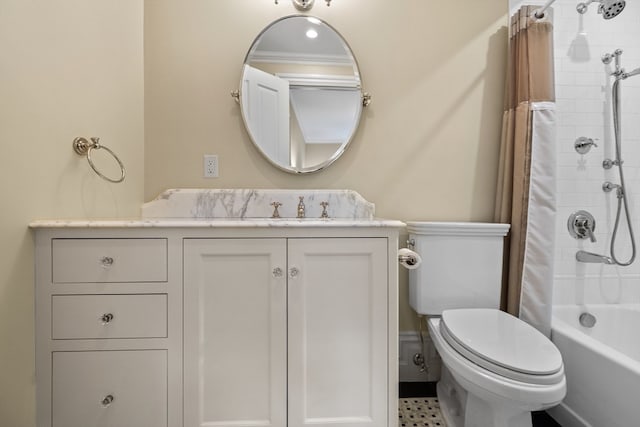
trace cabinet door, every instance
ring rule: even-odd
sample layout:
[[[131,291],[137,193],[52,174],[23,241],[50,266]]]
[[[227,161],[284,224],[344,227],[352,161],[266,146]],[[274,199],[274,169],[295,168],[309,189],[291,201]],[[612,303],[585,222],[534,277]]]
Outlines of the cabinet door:
[[[325,239],[289,239],[288,325],[289,337],[289,376],[288,383],[289,405],[289,426],[380,427],[387,425],[388,390],[387,307],[388,272],[387,238],[329,238]]]
[[[200,427],[209,426],[224,427],[265,426],[286,427],[286,241],[282,239],[185,239],[184,247],[184,427]]]

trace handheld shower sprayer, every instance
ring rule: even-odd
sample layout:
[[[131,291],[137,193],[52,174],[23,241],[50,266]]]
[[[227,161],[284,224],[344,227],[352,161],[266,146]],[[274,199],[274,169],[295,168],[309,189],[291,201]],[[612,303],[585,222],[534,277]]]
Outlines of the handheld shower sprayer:
[[[626,0],[587,0],[584,2],[579,3],[576,7],[577,12],[581,14],[585,14],[587,12],[589,4],[596,2],[600,3],[598,7],[598,13],[602,15],[604,19],[611,19],[620,14],[626,5]]]
[[[621,76],[622,79],[626,79],[626,78],[634,76],[640,74],[640,67],[628,72],[623,72]]]

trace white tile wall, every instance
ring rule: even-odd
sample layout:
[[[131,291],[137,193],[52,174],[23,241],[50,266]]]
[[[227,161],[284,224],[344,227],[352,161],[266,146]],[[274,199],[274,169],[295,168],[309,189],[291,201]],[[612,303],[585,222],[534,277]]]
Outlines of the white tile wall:
[[[611,86],[614,80],[608,75],[613,67],[602,64],[600,57],[619,48],[623,50],[622,65],[628,72],[640,66],[640,1],[628,0],[624,11],[614,19],[604,20],[597,12],[597,3],[591,4],[585,16],[576,13],[577,0],[557,0],[553,5],[558,136],[557,155],[558,160],[556,246],[554,304],[589,303],[640,303],[640,254],[632,266],[624,267],[578,263],[575,259],[575,252],[580,249],[607,255],[616,215],[617,199],[614,193],[605,193],[600,189],[604,181],[619,183],[617,168],[606,170],[601,167],[603,159],[615,156],[611,106]],[[624,171],[636,241],[640,245],[640,75],[622,82],[622,124]],[[596,218],[596,242],[574,240],[567,232],[567,218],[573,212],[581,209],[591,212]],[[581,136],[597,139],[598,146],[585,155],[577,154],[573,147],[575,139]],[[621,227],[616,253],[625,260],[630,250],[630,243],[626,227]]]

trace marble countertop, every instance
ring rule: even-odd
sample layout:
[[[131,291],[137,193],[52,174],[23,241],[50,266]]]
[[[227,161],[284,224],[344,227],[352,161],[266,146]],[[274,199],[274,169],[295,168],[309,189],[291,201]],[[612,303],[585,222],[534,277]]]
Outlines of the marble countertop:
[[[406,226],[402,221],[377,218],[370,220],[336,219],[299,219],[291,218],[269,219],[187,219],[183,218],[141,219],[133,219],[75,220],[71,219],[65,220],[58,219],[33,221],[29,224],[29,228],[267,228],[290,227],[308,227],[315,228],[330,227],[334,228],[357,227],[383,227],[402,228]]]

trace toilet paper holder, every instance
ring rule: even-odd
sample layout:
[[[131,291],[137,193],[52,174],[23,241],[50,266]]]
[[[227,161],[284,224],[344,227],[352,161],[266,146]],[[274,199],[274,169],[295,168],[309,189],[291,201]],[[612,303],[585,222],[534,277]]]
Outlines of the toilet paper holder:
[[[418,263],[418,259],[415,255],[406,253],[403,253],[398,255],[398,261],[401,263],[405,263],[409,265],[414,265]]]
[[[419,254],[408,248],[402,248],[398,250],[398,262],[403,266],[408,269],[413,269],[417,268],[423,262]]]

